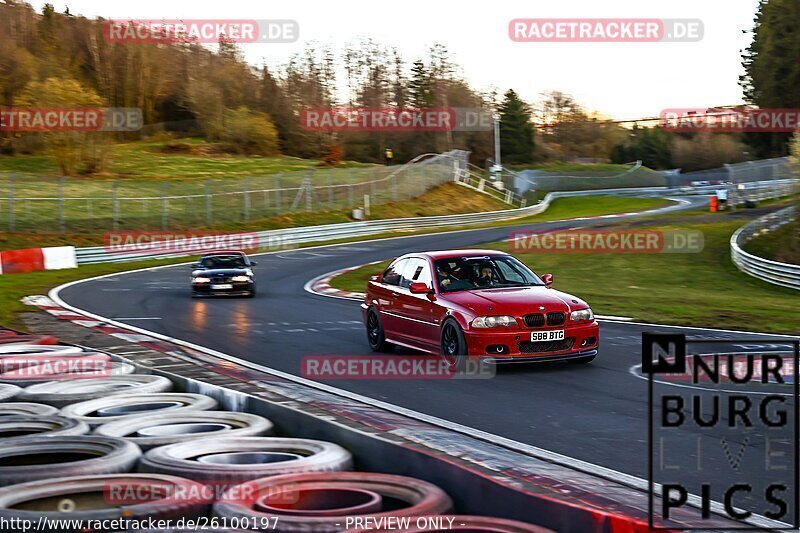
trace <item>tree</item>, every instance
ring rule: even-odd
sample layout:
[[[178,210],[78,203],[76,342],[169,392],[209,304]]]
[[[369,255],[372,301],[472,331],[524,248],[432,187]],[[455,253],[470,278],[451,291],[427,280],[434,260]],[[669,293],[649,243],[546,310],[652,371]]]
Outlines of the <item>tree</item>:
[[[800,3],[796,0],[760,0],[754,24],[752,43],[741,57],[745,73],[740,80],[747,102],[763,108],[800,108]],[[751,133],[746,136],[749,144],[754,147],[758,155],[765,157],[786,155],[790,133]]]
[[[672,163],[684,171],[691,171],[718,168],[727,163],[734,163],[747,160],[746,146],[733,136],[717,133],[704,132],[696,134],[690,138],[675,137],[672,141]]]
[[[504,94],[504,99],[498,110],[500,115],[500,139],[502,160],[507,163],[533,163],[534,147],[534,129],[531,120],[532,113],[528,105],[518,97],[515,91],[509,90]]]
[[[670,135],[660,128],[638,128],[633,131],[631,141],[614,147],[611,152],[612,163],[627,163],[640,159],[645,166],[656,169],[665,169],[673,167],[670,145]]]
[[[228,109],[225,113],[225,122],[222,140],[230,150],[240,154],[273,156],[280,155],[277,130],[267,114],[253,111],[243,106],[236,109]]]
[[[103,170],[106,152],[104,146],[107,134],[96,131],[54,131],[39,134],[43,139],[47,149],[54,157],[62,174],[71,175],[79,170],[88,171]],[[71,79],[48,78],[41,82],[32,82],[27,85],[18,102],[23,106],[35,106],[43,108],[85,108],[103,106],[103,100],[92,90]]]

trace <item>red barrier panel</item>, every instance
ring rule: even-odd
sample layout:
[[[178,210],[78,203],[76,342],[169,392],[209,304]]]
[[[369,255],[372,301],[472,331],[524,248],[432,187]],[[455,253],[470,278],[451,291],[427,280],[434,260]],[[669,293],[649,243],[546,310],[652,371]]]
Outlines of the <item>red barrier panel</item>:
[[[44,256],[41,248],[30,248],[32,249],[14,250],[0,252],[0,263],[2,266],[1,273],[21,273],[44,270]]]

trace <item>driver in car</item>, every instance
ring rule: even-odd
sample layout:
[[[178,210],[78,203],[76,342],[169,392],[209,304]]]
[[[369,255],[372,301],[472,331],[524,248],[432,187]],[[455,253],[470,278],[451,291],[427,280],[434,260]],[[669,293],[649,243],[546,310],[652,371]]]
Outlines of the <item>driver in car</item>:
[[[485,263],[480,266],[479,272],[479,276],[475,279],[475,284],[480,287],[486,287],[492,285],[496,281],[494,275],[493,269],[491,265],[487,263]]]

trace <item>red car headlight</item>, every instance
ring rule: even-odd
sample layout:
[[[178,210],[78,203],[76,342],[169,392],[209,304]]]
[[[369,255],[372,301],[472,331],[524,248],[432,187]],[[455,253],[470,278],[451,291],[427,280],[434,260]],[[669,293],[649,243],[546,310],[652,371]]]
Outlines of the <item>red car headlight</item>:
[[[586,308],[586,309],[574,311],[570,315],[570,321],[576,322],[589,321],[593,320],[594,316],[591,308]]]
[[[485,317],[478,317],[473,320],[471,324],[472,328],[488,328],[501,327],[516,326],[517,324],[516,319],[512,316],[487,316]]]

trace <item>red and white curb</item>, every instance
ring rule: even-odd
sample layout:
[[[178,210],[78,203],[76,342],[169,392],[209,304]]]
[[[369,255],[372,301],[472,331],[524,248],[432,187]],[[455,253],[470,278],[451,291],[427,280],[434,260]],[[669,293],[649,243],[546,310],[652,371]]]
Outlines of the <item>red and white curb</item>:
[[[22,298],[22,303],[39,308],[60,319],[69,321],[74,324],[92,329],[130,343],[136,344],[163,353],[177,353],[176,347],[172,344],[153,337],[85,316],[64,308],[46,296],[36,295]]]
[[[0,274],[25,273],[34,271],[68,269],[77,268],[76,252],[74,246],[61,246],[57,247],[32,248],[17,250],[5,250],[0,252]]]
[[[304,290],[310,293],[329,297],[359,301],[364,299],[366,293],[341,290],[331,286],[330,282],[333,278],[364,267],[381,263],[382,261],[373,261],[373,262],[357,265],[327,273],[312,279],[304,285]]]

